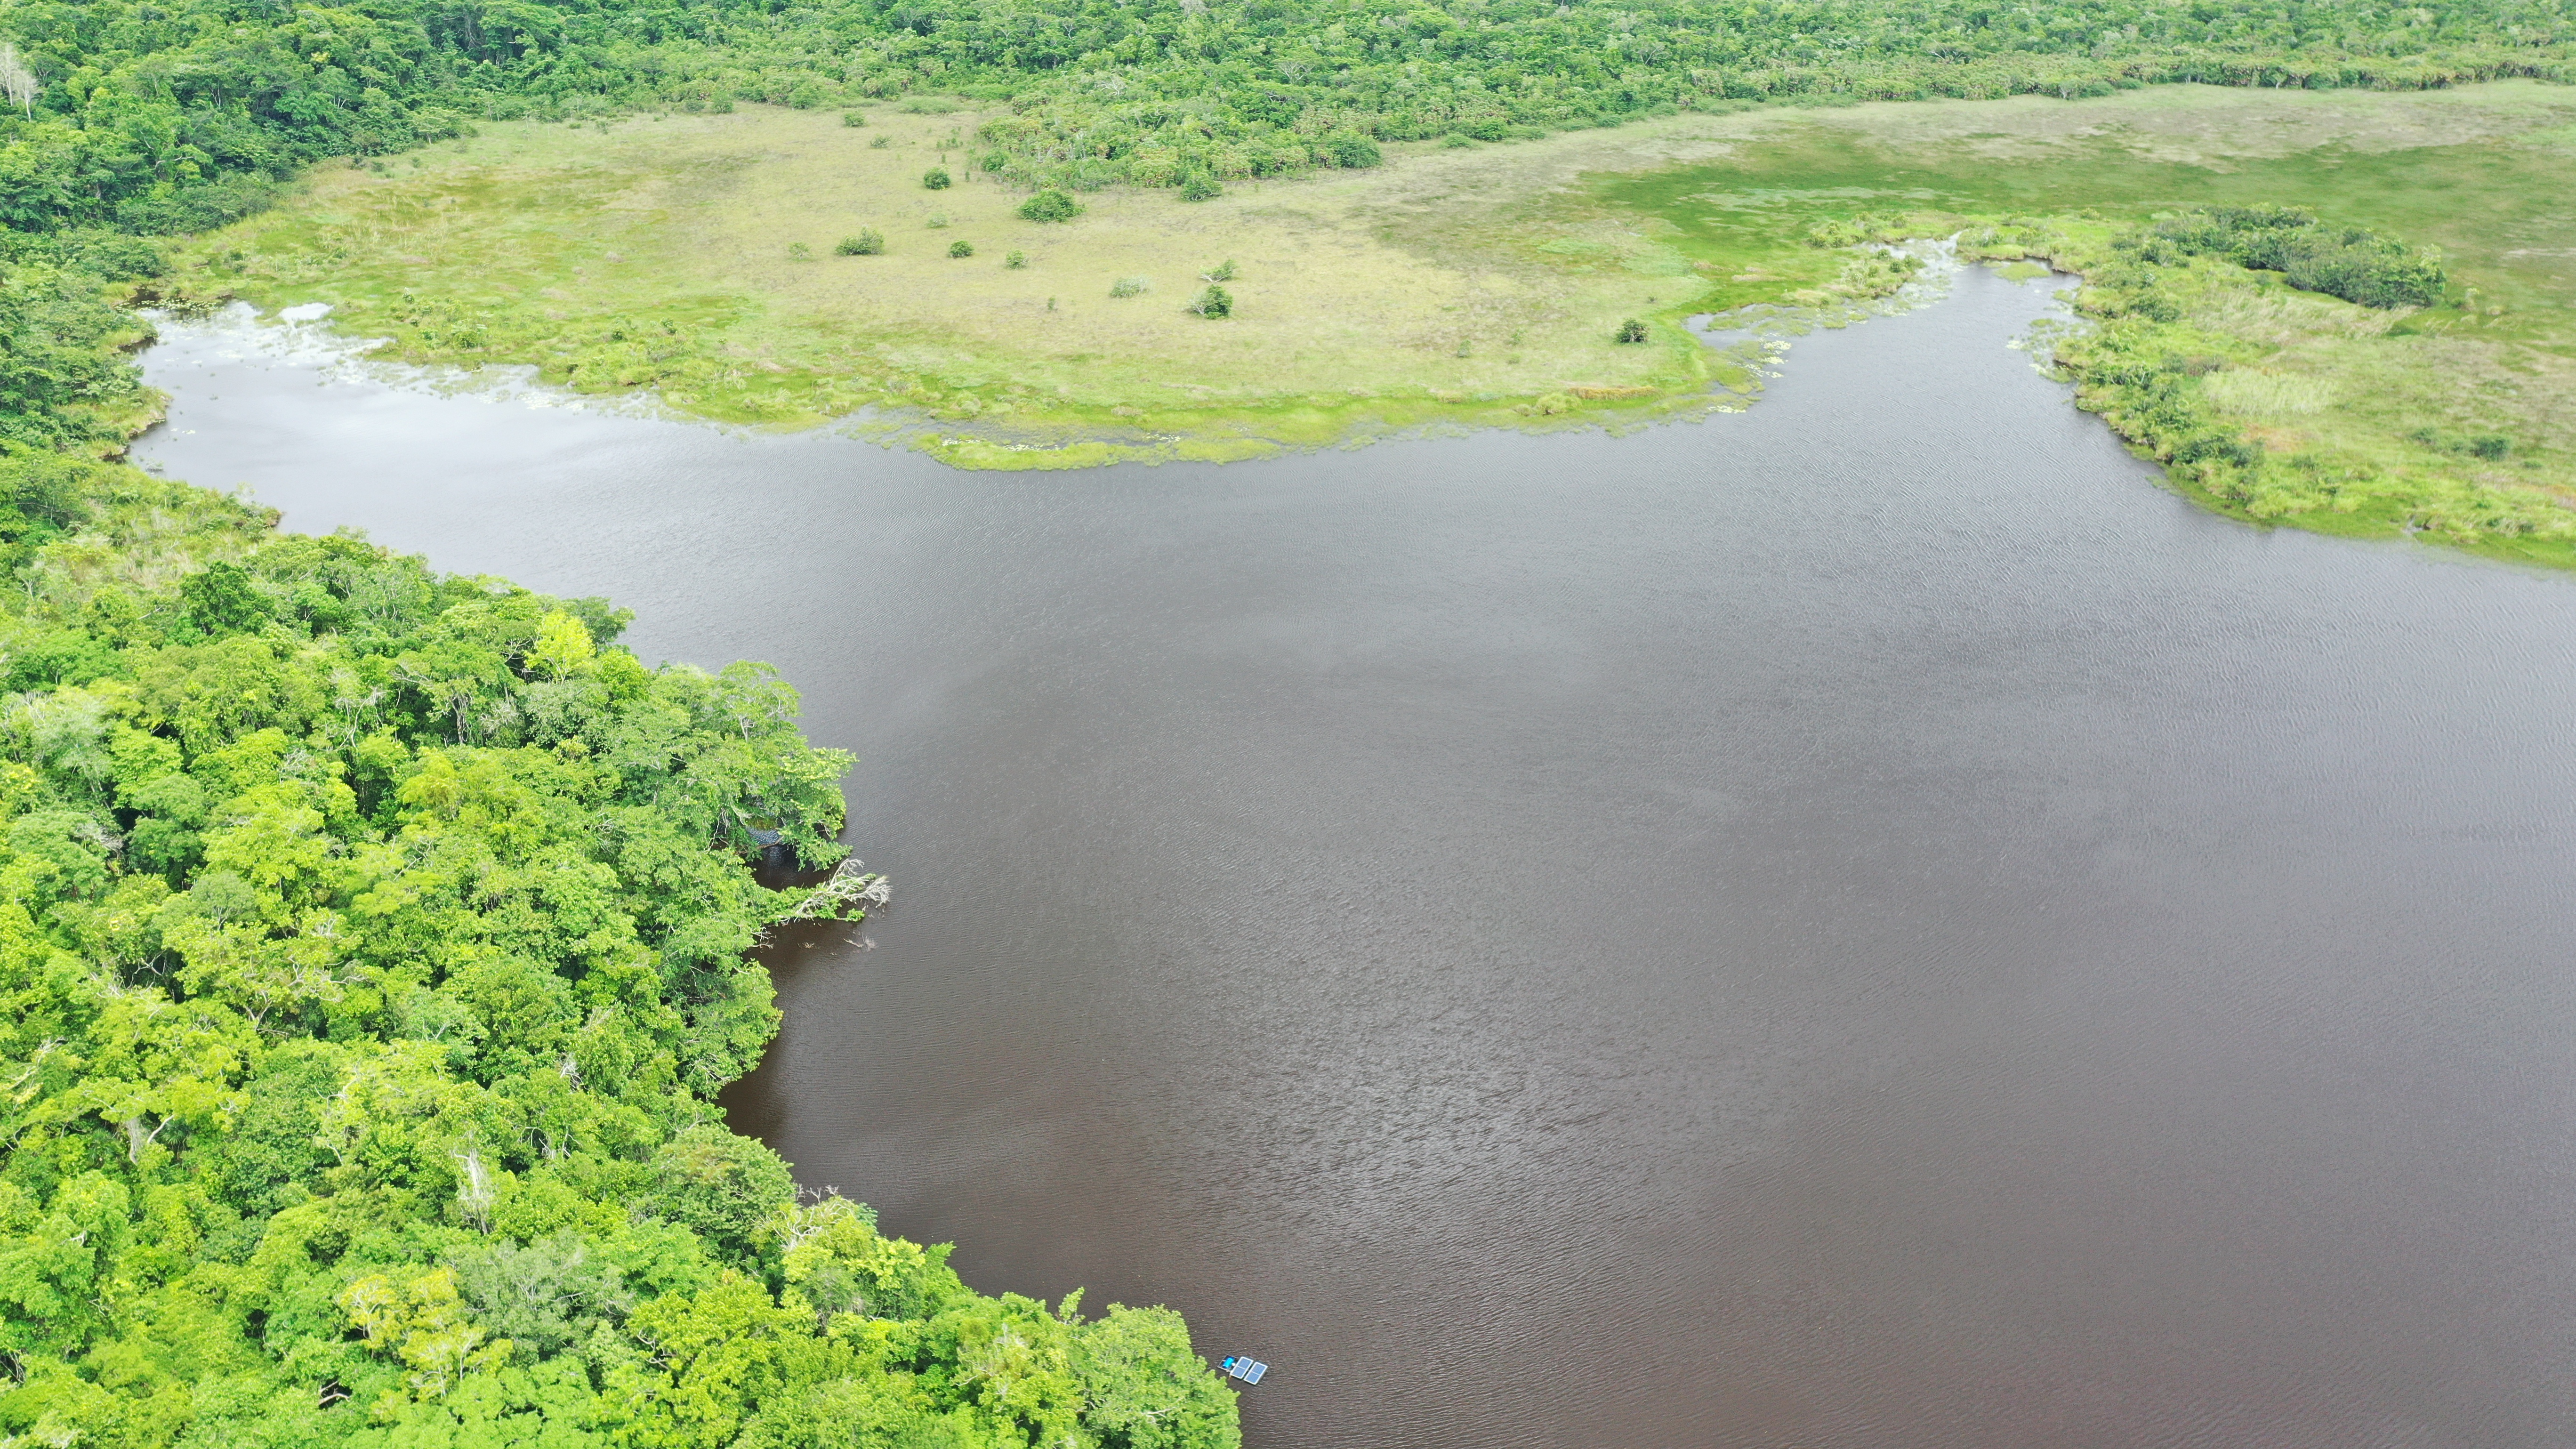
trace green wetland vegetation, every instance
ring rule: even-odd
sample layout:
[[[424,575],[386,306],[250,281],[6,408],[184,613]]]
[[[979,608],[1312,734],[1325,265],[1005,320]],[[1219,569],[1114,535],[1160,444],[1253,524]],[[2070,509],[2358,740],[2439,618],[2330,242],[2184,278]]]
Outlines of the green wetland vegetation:
[[[1698,304],[1722,311],[1769,302],[1847,270],[1852,245],[1956,237],[1963,259],[2037,260],[2083,278],[2072,299],[2084,324],[2041,340],[2093,410],[2205,504],[2250,519],[2360,536],[2415,536],[2552,567],[2576,564],[2576,209],[2576,99],[2536,87],[2497,95],[2497,110],[2475,124],[2390,113],[2285,144],[2180,123],[2171,111],[2110,112],[2075,133],[2038,136],[2007,126],[1931,137],[1918,126],[1791,135],[1742,147],[1719,164],[1599,182],[1603,203],[1656,218],[1659,244],[1729,280]],[[2317,224],[2283,234],[2337,240],[2337,255],[2386,257],[2400,287],[2350,288],[2276,248],[2197,244],[2213,218],[2284,207]],[[1799,233],[1810,243],[1806,257],[1781,243]]]
[[[2095,410],[2213,508],[2330,531],[2413,535],[2567,565],[2571,420],[2570,17],[2564,5],[1415,3],[441,3],[344,7],[0,1],[0,669],[0,994],[0,1443],[34,1445],[1077,1446],[1216,1449],[1239,1442],[1235,1402],[1171,1311],[984,1295],[842,1196],[801,1192],[775,1153],[726,1129],[712,1097],[757,1061],[777,1021],[752,945],[785,920],[859,917],[886,894],[837,844],[845,756],[802,739],[791,688],[762,667],[650,667],[620,647],[616,608],[453,575],[355,538],[279,537],[261,510],[114,461],[157,408],[126,356],[151,335],[136,309],[361,281],[423,360],[539,362],[603,391],[685,378],[754,416],[756,372],[835,407],[903,397],[965,422],[1007,413],[1183,431],[1261,414],[1295,424],[1209,443],[1205,457],[1342,436],[1359,421],[1570,423],[1705,407],[1711,379],[1750,392],[1758,370],[1701,349],[1678,319],[1756,305],[1824,313],[1891,295],[1922,267],[1901,245],[1954,236],[1964,255],[2078,271],[2090,327],[2036,340]],[[1011,306],[1093,328],[1051,351],[799,352],[750,282],[659,317],[650,275],[616,299],[653,326],[579,319],[565,360],[496,348],[494,337],[567,335],[542,309],[490,326],[445,271],[409,291],[386,280],[412,236],[301,224],[303,168],[390,186],[420,152],[507,127],[519,154],[647,114],[708,122],[753,107],[814,113],[980,232],[927,242],[861,216],[765,243],[776,268],[863,267],[910,248],[957,278],[1011,278],[994,335],[1027,333]],[[1430,301],[1400,336],[1347,337],[1348,294],[1295,301],[1249,236],[1290,258],[1318,225],[1341,229],[1318,274]],[[1296,391],[1175,404],[1115,370],[1161,327],[1228,353],[1195,388],[1290,370]],[[1159,314],[1109,229],[1166,236],[1172,215],[1207,216]],[[527,269],[528,295],[608,257],[501,258],[456,227],[457,257]],[[1317,381],[1368,349],[1403,360],[1356,404]],[[540,166],[537,191],[484,188],[501,210],[591,204]],[[810,883],[764,887],[753,862],[784,849]],[[718,280],[750,268],[721,236],[694,254]],[[1102,280],[1058,314],[1055,266]],[[1644,150],[1611,155],[1584,138],[1625,121]],[[287,233],[270,259],[236,245],[274,215]],[[1405,194],[1404,176],[1446,178],[1448,200]],[[2453,105],[2418,92],[2505,80]]]

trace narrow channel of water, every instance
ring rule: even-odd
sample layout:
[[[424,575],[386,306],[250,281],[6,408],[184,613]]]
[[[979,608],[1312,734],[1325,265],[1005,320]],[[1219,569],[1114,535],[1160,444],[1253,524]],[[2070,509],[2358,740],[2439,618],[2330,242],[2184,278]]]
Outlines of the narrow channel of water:
[[[859,750],[851,838],[897,885],[884,919],[784,941],[774,961],[788,1024],[764,1068],[731,1094],[734,1122],[955,1257],[978,1286],[1182,1307],[1210,1353],[1252,1352],[1277,1366],[1244,1406],[1257,1449],[1715,1445],[1995,1449],[2566,1445],[2576,1434],[2575,580],[2225,523],[2174,499],[2006,344],[2044,296],[1973,271],[1942,306],[1804,340],[1751,412],[1627,437],[1480,435],[1230,466],[977,476],[831,436],[775,438],[335,382],[182,328],[147,363],[177,405],[140,452],[178,477],[251,486],[306,530],[353,524],[444,564],[629,603],[647,657],[772,659],[804,688],[814,736]]]

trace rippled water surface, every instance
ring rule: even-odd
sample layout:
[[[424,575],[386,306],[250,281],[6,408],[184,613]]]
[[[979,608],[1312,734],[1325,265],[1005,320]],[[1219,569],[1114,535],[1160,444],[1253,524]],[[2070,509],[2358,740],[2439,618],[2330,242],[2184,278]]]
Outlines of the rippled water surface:
[[[1254,1446],[2482,1446],[2576,1443],[2576,860],[2570,852],[2576,580],[2225,523],[2174,499],[2006,344],[2044,294],[1971,273],[1946,305],[1803,341],[1752,412],[1629,436],[1474,436],[1235,466],[978,476],[831,436],[747,439],[684,426],[338,382],[183,331],[149,361],[179,403],[143,453],[179,477],[254,487],[299,529],[355,524],[442,563],[632,604],[646,657],[773,659],[804,688],[813,735],[857,750],[851,840],[897,884],[891,914],[785,941],[774,962],[788,1022],[765,1067],[731,1093],[734,1122],[955,1257],[977,1286],[1182,1307],[1210,1353],[1253,1352],[1277,1367],[1243,1402]]]

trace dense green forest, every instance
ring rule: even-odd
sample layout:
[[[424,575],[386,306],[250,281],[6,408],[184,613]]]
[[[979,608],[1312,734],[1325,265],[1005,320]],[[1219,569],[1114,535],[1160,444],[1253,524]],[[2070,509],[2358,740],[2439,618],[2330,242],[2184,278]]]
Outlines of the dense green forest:
[[[1237,1443],[1233,1401],[1173,1313],[973,1294],[932,1250],[877,1233],[863,1206],[799,1191],[773,1152],[725,1130],[711,1096],[755,1063],[777,1023],[767,974],[745,951],[783,919],[858,914],[885,894],[834,845],[846,759],[799,736],[794,692],[762,666],[648,668],[613,641],[626,619],[599,600],[551,600],[491,579],[447,576],[356,538],[273,536],[269,517],[235,500],[15,438],[0,446],[0,555],[14,583],[0,614],[0,1000],[0,1443],[62,1445],[1206,1446]],[[823,878],[807,889],[764,889],[749,862],[773,841]]]
[[[344,537],[272,536],[269,517],[234,500],[23,440],[0,445],[0,560],[9,570],[0,761],[0,1441],[13,1445],[606,1444],[697,1446],[1233,1445],[1234,1403],[1172,1312],[981,1297],[933,1250],[877,1233],[863,1206],[799,1191],[773,1152],[724,1129],[711,1095],[755,1063],[777,1024],[766,971],[744,953],[778,921],[860,913],[885,894],[834,845],[847,758],[803,741],[793,692],[762,666],[648,668],[613,642],[626,617],[597,600],[553,600]],[[826,877],[807,889],[764,889],[748,863],[772,841]]]

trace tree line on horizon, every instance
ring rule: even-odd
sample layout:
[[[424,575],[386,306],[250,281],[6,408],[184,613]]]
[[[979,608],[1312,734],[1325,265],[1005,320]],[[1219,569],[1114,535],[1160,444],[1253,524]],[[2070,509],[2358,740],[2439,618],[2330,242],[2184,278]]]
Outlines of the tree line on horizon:
[[[2004,3],[2000,0],[1581,0],[1020,0],[1008,5],[959,0],[384,0],[352,8],[232,0],[0,0],[0,33],[25,75],[24,101],[0,121],[0,227],[38,231],[72,224],[147,234],[200,231],[256,209],[278,180],[319,157],[397,152],[492,119],[580,119],[641,110],[721,110],[743,101],[816,108],[876,98],[956,98],[985,107],[986,164],[1029,186],[1186,186],[1205,178],[1295,173],[1368,160],[1350,141],[1501,140],[1696,108],[2040,94],[2075,97],[2176,80],[2243,86],[2425,88],[2510,76],[2568,79],[2576,16],[2563,0],[2451,0],[2421,7],[2368,0]]]

